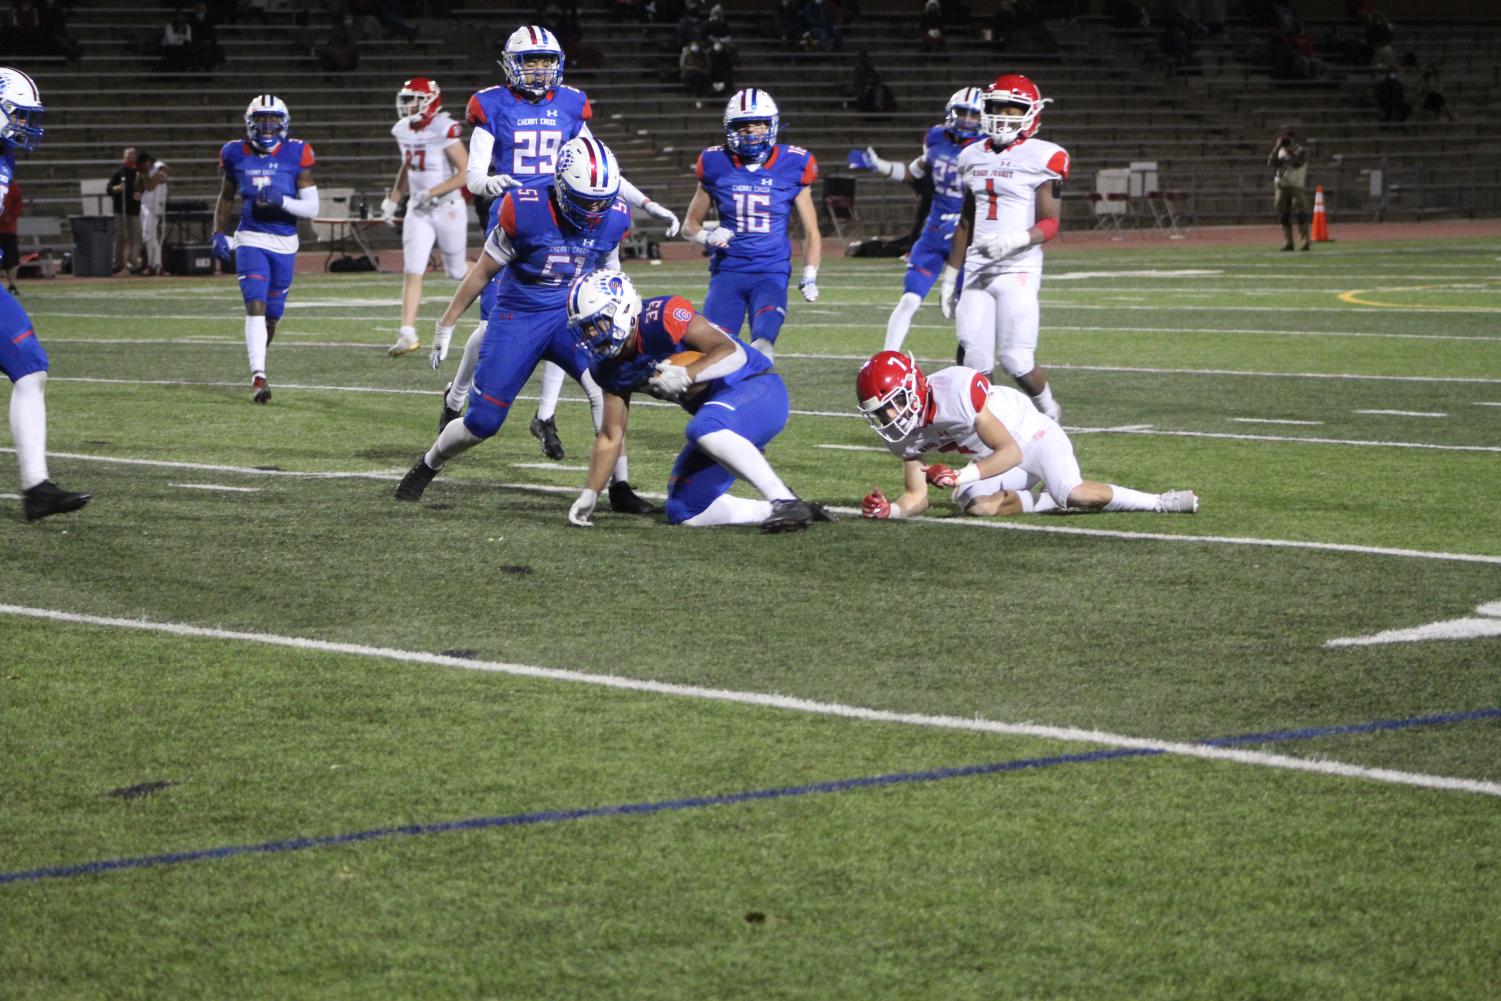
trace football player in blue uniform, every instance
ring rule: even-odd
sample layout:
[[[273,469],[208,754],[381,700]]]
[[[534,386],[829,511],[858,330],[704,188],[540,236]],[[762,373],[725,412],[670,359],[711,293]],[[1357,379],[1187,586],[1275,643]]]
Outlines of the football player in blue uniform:
[[[814,156],[804,148],[776,143],[779,121],[778,106],[764,90],[748,89],[737,92],[728,103],[724,117],[725,145],[706,148],[695,165],[699,183],[683,225],[684,238],[711,248],[710,282],[702,310],[707,320],[737,336],[749,316],[750,344],[769,357],[785,320],[791,253],[787,224],[794,205],[804,232],[804,268],[798,288],[807,302],[817,301],[817,273],[821,258],[821,242],[810,187],[819,173]],[[702,228],[711,201],[717,210],[719,223],[715,229]]]
[[[269,402],[272,393],[266,378],[266,352],[285,308],[286,298],[293,281],[298,241],[297,224],[299,218],[313,219],[319,211],[319,197],[312,171],[316,159],[311,145],[288,137],[291,116],[284,101],[265,93],[251,100],[244,115],[244,139],[228,142],[219,151],[223,182],[216,207],[212,246],[214,255],[227,262],[233,253],[246,314],[244,330],[252,382],[252,401],[260,405]],[[237,194],[242,202],[239,225],[232,240],[226,233]]]
[[[760,524],[764,532],[800,531],[816,520],[834,520],[821,506],[798,499],[772,468],[761,451],[786,425],[790,409],[786,387],[767,357],[705,319],[686,298],[669,294],[641,300],[628,276],[617,270],[599,270],[575,282],[568,295],[568,323],[604,395],[603,414],[585,486],[569,513],[570,523],[587,527],[625,438],[632,392],[640,390],[680,404],[691,416],[685,431],[687,443],[677,458],[669,480],[666,510],[670,524],[698,527],[731,524]],[[763,501],[734,497],[727,492],[737,477],[746,481],[762,494]]]
[[[518,186],[551,183],[556,158],[563,145],[575,137],[593,138],[588,124],[594,113],[584,92],[563,84],[564,54],[555,36],[544,27],[526,26],[516,29],[508,39],[499,61],[506,83],[479,91],[468,101],[467,118],[472,128],[466,182],[472,193],[494,199],[486,232],[494,229],[501,195]],[[563,370],[550,362],[544,364],[540,404],[529,428],[549,459],[562,460],[566,454],[553,418],[563,382]],[[445,392],[442,419],[449,420],[462,408],[473,378],[484,333],[484,322],[494,301],[494,289],[487,289],[481,300],[481,323],[469,337],[456,377]],[[620,178],[620,198],[666,223],[666,237],[676,236],[680,226],[675,213],[648,198],[628,180]],[[447,346],[434,347],[431,358],[435,370],[446,355]]]
[[[398,500],[417,501],[444,463],[495,434],[505,421],[518,393],[543,359],[559,365],[587,388],[598,423],[600,393],[575,349],[569,330],[566,301],[572,279],[602,266],[618,266],[618,242],[630,227],[630,208],[618,198],[619,170],[613,153],[596,138],[574,138],[558,152],[553,185],[516,187],[501,198],[497,225],[485,243],[484,253],[464,278],[438,325],[448,331],[494,278],[498,293],[489,315],[464,418],[446,423],[432,447],[416,461],[395,492]],[[652,509],[630,489],[620,468],[611,491],[612,504],[641,514]]]
[[[969,86],[953,93],[947,104],[944,123],[929,128],[924,137],[922,154],[907,164],[882,160],[873,148],[850,151],[848,163],[851,169],[872,171],[899,183],[931,174],[935,193],[922,235],[910,249],[903,293],[888,320],[884,351],[899,351],[917,310],[946,264],[963,205],[964,194],[957,163],[960,151],[981,137],[982,89]]]
[[[80,508],[90,501],[90,494],[64,491],[50,481],[46,461],[46,420],[45,387],[50,362],[38,339],[27,313],[10,293],[0,289],[0,370],[13,384],[9,407],[9,425],[19,465],[24,515],[29,522]],[[40,123],[44,110],[37,87],[27,74],[9,67],[0,67],[0,203],[5,199],[14,176],[15,150],[33,151],[39,146],[45,132]]]

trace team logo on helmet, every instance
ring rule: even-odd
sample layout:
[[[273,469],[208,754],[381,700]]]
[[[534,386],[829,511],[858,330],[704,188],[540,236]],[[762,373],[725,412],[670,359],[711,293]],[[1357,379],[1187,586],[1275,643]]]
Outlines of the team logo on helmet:
[[[0,71],[0,140],[11,147],[28,151],[35,150],[41,143],[44,133],[40,123],[44,111],[35,82],[25,72],[4,66]]]
[[[603,269],[579,277],[570,289],[567,305],[569,326],[580,346],[594,358],[603,360],[616,357],[622,352],[633,334],[642,309],[642,302],[629,277],[620,271]]]

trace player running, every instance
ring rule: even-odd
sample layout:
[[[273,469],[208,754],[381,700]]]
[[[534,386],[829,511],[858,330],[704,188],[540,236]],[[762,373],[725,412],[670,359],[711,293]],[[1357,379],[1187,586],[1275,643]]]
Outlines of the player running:
[[[794,205],[804,233],[804,267],[798,287],[805,300],[813,303],[818,298],[817,274],[821,258],[821,242],[810,186],[819,176],[814,156],[802,147],[776,144],[780,116],[776,103],[764,90],[748,89],[737,92],[728,102],[724,117],[725,145],[706,148],[696,161],[698,187],[687,212],[683,230],[685,238],[712,249],[709,288],[703,304],[703,316],[726,331],[737,336],[749,316],[750,345],[770,359],[785,319],[792,254],[787,225]],[[702,227],[712,202],[720,221],[713,230]]]
[[[947,262],[964,201],[964,190],[960,182],[958,158],[961,151],[980,137],[981,89],[969,86],[953,93],[946,106],[944,124],[931,127],[924,136],[922,153],[908,164],[883,160],[873,148],[850,151],[848,164],[851,169],[872,171],[891,180],[904,182],[932,175],[934,194],[922,235],[910,249],[902,296],[888,319],[884,350],[900,350],[917,310]]]
[[[435,242],[439,246],[448,278],[461,281],[467,270],[466,252],[468,215],[462,191],[469,158],[462,140],[462,126],[443,111],[441,91],[435,80],[419,77],[405,81],[396,98],[398,119],[391,129],[402,155],[402,163],[381,208],[383,222],[393,225],[403,191],[410,195],[402,227],[403,267],[402,313],[397,342],[387,351],[393,358],[415,350],[421,346],[415,327],[424,277]]]
[[[254,97],[244,113],[245,139],[227,142],[219,152],[223,182],[215,211],[215,231],[212,235],[213,254],[222,260],[234,258],[246,314],[244,329],[255,404],[269,403],[272,393],[266,377],[266,353],[286,304],[286,297],[292,285],[298,248],[297,219],[313,219],[319,211],[319,197],[312,170],[316,158],[310,144],[289,137],[290,115],[286,103],[271,94]],[[226,235],[236,195],[242,202],[239,226],[232,239]]]

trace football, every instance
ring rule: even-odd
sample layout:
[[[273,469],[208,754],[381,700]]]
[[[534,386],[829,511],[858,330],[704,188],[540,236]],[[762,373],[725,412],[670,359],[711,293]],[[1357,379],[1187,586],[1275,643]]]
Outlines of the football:
[[[664,360],[669,364],[679,366],[687,366],[692,364],[702,357],[702,352],[690,350],[685,350],[669,356]]]

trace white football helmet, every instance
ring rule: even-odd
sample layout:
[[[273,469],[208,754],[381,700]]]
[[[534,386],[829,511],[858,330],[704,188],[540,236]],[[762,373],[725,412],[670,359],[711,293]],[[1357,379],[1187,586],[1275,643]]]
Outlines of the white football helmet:
[[[1040,115],[1045,105],[1051,103],[1051,99],[1042,99],[1036,86],[1028,77],[1018,74],[1006,74],[996,78],[986,89],[983,96],[982,129],[998,147],[1004,148],[1021,139],[1028,138],[1035,134],[1040,123]],[[1007,113],[1005,109],[1014,106],[1024,109],[1021,114]]]
[[[559,210],[571,224],[580,229],[595,229],[605,219],[617,197],[620,184],[620,173],[614,154],[597,138],[576,137],[564,144],[559,153],[554,172],[554,199]]]
[[[14,68],[4,67],[0,69],[0,139],[10,146],[29,151],[34,150],[40,145],[44,132],[39,123],[44,111],[36,84],[27,74]]]
[[[779,108],[768,93],[758,89],[746,89],[737,92],[728,102],[724,116],[724,123],[727,147],[742,160],[752,163],[759,163],[769,155],[776,143],[779,126]],[[765,134],[743,135],[739,130],[756,122],[767,126]]]
[[[600,269],[576,279],[571,287],[567,302],[569,326],[581,346],[595,359],[604,360],[618,356],[632,337],[643,307],[641,299],[629,277],[619,270]]]
[[[511,88],[538,100],[562,83],[565,58],[562,48],[555,36],[548,29],[538,26],[525,26],[515,30],[509,37],[504,47],[499,63]],[[526,60],[548,57],[555,60],[554,65],[527,69],[525,65]]]
[[[975,139],[981,134],[980,123],[984,109],[982,100],[983,92],[980,88],[966,87],[956,92],[950,97],[946,106],[945,129],[960,139]],[[972,122],[961,119],[961,115],[974,115]]]
[[[274,95],[262,94],[253,99],[248,105],[244,115],[246,137],[251,146],[264,153],[269,152],[288,137],[290,122],[290,114],[286,104]]]
[[[441,91],[436,81],[428,78],[420,77],[407,80],[399,91],[396,100],[396,107],[399,119],[411,125],[413,129],[425,128],[441,107]]]

